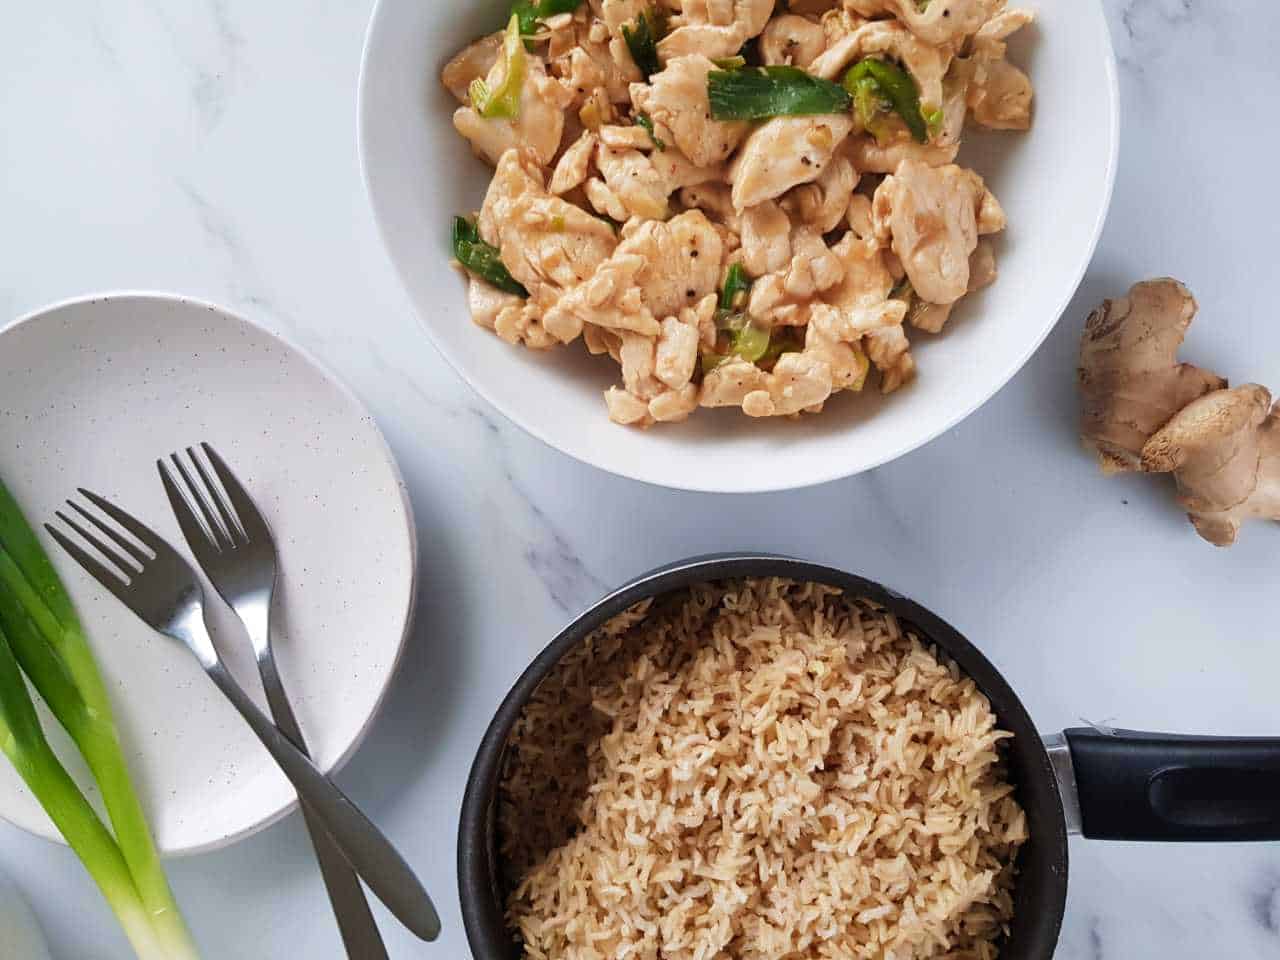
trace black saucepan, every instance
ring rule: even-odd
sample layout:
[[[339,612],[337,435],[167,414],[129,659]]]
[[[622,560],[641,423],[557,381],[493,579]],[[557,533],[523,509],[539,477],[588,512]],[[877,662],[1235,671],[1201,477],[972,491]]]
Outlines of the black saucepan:
[[[989,697],[1002,728],[1013,733],[1008,758],[1017,793],[1029,821],[1030,839],[1020,851],[1012,932],[1000,955],[1009,960],[1049,960],[1054,952],[1066,901],[1069,833],[1100,839],[1191,841],[1279,840],[1280,824],[1280,739],[1225,739],[1077,729],[1041,738],[1017,695],[987,659],[953,627],[923,607],[874,582],[826,566],[765,555],[737,555],[693,559],[649,573],[600,601],[557,636],[524,672],[500,706],[481,743],[471,771],[462,806],[458,851],[461,905],[469,943],[476,960],[517,960],[519,953],[504,925],[495,837],[495,798],[504,750],[511,729],[531,694],[564,654],[581,643],[589,632],[640,600],[710,580],[770,576],[825,583],[877,601],[950,656]]]

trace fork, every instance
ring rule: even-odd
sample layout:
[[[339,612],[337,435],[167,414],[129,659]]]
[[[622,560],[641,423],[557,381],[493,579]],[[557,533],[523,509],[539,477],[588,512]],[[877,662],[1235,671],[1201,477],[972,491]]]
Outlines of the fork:
[[[231,676],[214,646],[204,618],[204,591],[189,564],[165,541],[125,511],[99,495],[79,487],[82,496],[138,542],[128,538],[120,530],[70,499],[67,505],[102,536],[60,510],[54,515],[116,568],[105,565],[56,526],[44,524],[49,534],[83,569],[156,631],[184,644],[194,654],[209,677],[244,718],[348,860],[392,913],[422,939],[433,940],[441,928],[434,906],[415,874],[383,834],[257,707]]]
[[[163,460],[156,461],[164,489],[187,542],[207,578],[241,620],[253,647],[268,705],[278,728],[305,754],[309,751],[283,686],[274,657],[270,631],[270,614],[278,564],[273,536],[259,510],[229,467],[209,444],[200,445],[223,489],[219,491],[193,448],[185,450],[199,483],[177,453],[171,454],[173,469]],[[301,809],[348,956],[357,960],[386,960],[388,955],[357,876],[334,843],[317,822],[307,803]],[[201,514],[198,518],[173,475],[175,469]]]

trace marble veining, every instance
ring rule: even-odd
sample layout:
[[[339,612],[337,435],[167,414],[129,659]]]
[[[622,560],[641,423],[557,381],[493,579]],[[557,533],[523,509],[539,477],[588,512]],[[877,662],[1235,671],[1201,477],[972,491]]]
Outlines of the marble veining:
[[[291,337],[340,374],[372,409],[400,461],[417,514],[425,594],[403,669],[372,737],[340,780],[404,848],[440,901],[447,929],[439,946],[425,951],[386,921],[393,956],[466,957],[453,872],[453,826],[473,749],[503,692],[546,641],[586,604],[645,569],[697,553],[762,548],[840,565],[896,587],[946,616],[990,654],[1046,734],[1094,717],[1109,725],[1200,733],[1280,734],[1280,646],[1274,633],[1274,574],[1280,531],[1253,526],[1230,554],[1200,544],[1158,483],[1100,478],[1074,439],[1073,373],[1079,325],[1088,308],[1143,276],[1172,273],[1190,282],[1204,309],[1186,349],[1235,379],[1280,385],[1280,333],[1265,285],[1249,281],[1273,273],[1280,221],[1264,183],[1278,140],[1258,111],[1280,93],[1271,40],[1280,28],[1280,9],[1265,0],[1104,0],[1119,59],[1125,116],[1116,200],[1096,258],[1062,324],[1014,381],[972,418],[925,448],[869,475],[804,491],[734,499],[672,493],[613,478],[567,460],[508,424],[455,377],[425,339],[378,241],[360,180],[354,142],[354,93],[369,0],[293,5],[234,0],[73,0],[13,7],[0,41],[0,323],[54,300],[107,288],[164,288],[222,302]],[[1280,847],[1168,847],[1076,841],[1059,960],[1186,960],[1280,958]],[[296,816],[235,848],[171,865],[174,884],[208,957],[337,957],[338,940]],[[18,879],[60,957],[126,960],[129,949],[71,854],[0,826],[0,867]]]

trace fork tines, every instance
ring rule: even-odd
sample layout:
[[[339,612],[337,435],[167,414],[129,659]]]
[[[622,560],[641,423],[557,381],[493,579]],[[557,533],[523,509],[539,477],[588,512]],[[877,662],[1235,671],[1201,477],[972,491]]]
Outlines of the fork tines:
[[[193,447],[187,447],[184,456],[180,453],[170,454],[171,465],[163,459],[156,462],[170,503],[189,542],[203,539],[220,552],[229,551],[248,544],[265,532],[263,521],[242,486],[214,449],[206,442],[199,445],[204,457]],[[205,458],[212,470],[205,467]],[[174,475],[181,477],[181,486]]]
[[[60,520],[111,565],[104,564],[60,529],[49,523],[43,525],[52,538],[100,583],[119,596],[122,588],[127,586],[160,551],[162,544],[149,529],[105,498],[84,488],[77,488],[80,494],[133,538],[126,536],[118,528],[71,499],[66,504],[93,528],[86,526],[64,511],[55,511],[55,516]]]

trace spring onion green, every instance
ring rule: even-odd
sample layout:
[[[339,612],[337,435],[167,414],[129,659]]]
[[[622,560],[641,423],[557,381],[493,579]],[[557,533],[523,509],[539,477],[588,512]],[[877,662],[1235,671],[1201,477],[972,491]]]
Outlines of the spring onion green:
[[[726,315],[742,308],[746,295],[750,289],[751,283],[741,262],[734,262],[728,269],[717,307]]]
[[[513,13],[517,16],[520,35],[529,36],[536,33],[542,20],[561,13],[572,13],[581,5],[582,0],[532,0],[518,0],[513,7]]]
[[[934,110],[926,114],[922,109],[916,82],[908,72],[895,64],[876,58],[866,58],[850,68],[843,79],[843,87],[853,97],[857,114],[864,127],[880,141],[888,134],[882,119],[891,111],[898,114],[906,125],[913,138],[920,143],[928,143],[931,126],[941,127],[941,110]]]
[[[528,298],[528,290],[511,276],[510,272],[502,261],[498,249],[482,240],[476,224],[461,216],[453,218],[452,241],[454,257],[469,271],[501,291]]]
[[[634,62],[647,79],[662,70],[657,51],[657,44],[665,31],[665,18],[654,8],[646,12],[642,12],[637,16],[635,27],[622,26],[623,36]]]
[[[745,300],[752,284],[740,262],[735,262],[729,267],[720,296],[716,313],[716,323],[721,332],[724,352],[704,352],[702,356],[702,369],[705,374],[731,358],[740,358],[754,363],[766,356],[770,346],[771,332],[767,329],[758,325],[745,313]]]
[[[852,102],[849,93],[838,84],[809,74],[798,68],[790,66],[768,66],[764,67],[711,71],[708,75],[708,94],[713,118],[721,121],[756,120],[782,116],[796,116],[843,113],[849,110]]]
[[[0,481],[0,745],[108,900],[140,958],[197,958],[198,953],[171,892],[125,762],[106,689],[74,607],[52,565],[8,490]],[[100,789],[115,836],[100,821],[49,746],[23,680],[24,672],[79,749]]]
[[[473,109],[482,117],[489,119],[513,119],[518,116],[527,63],[527,54],[521,37],[519,15],[513,12],[506,29],[499,58],[506,65],[502,81],[491,89],[486,79],[478,77],[472,81],[468,91]]]
[[[656,136],[654,124],[651,118],[645,114],[641,113],[636,115],[634,123],[647,131],[656,150],[663,152],[666,148],[666,143],[661,139]]]

